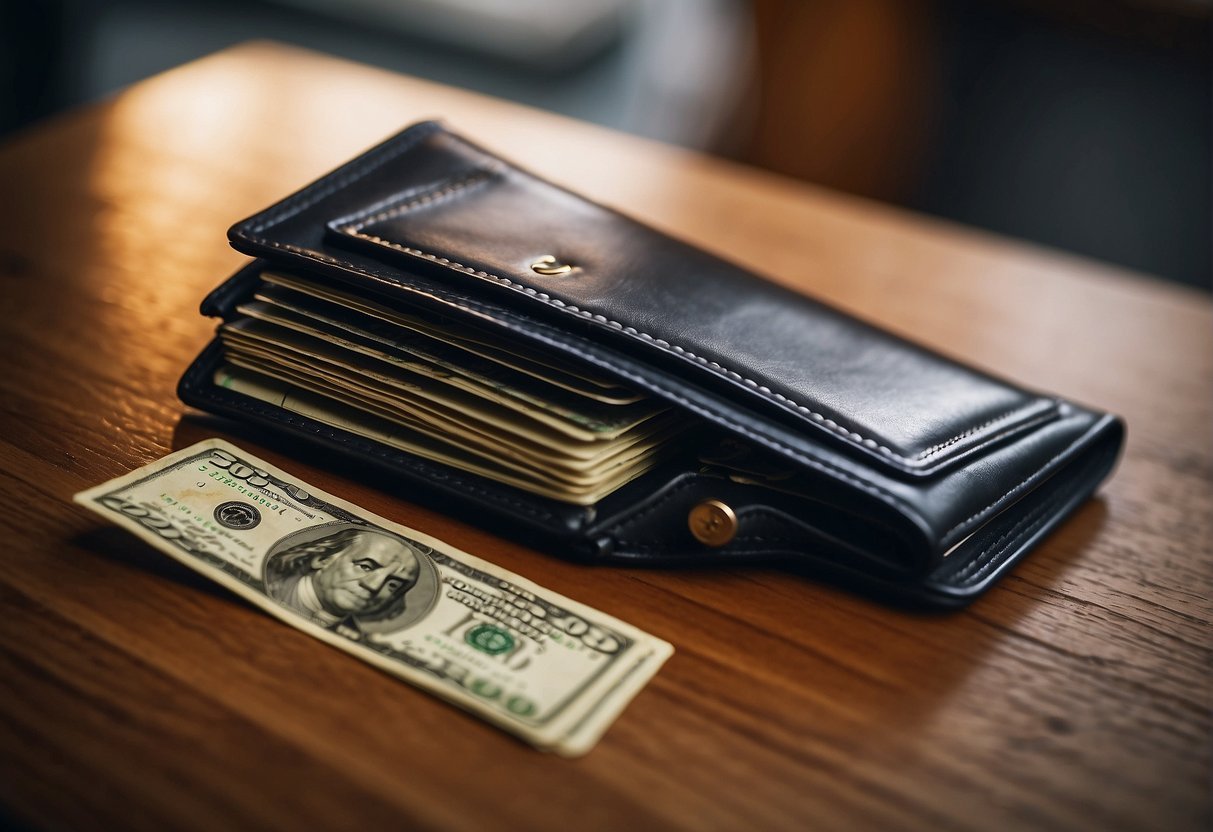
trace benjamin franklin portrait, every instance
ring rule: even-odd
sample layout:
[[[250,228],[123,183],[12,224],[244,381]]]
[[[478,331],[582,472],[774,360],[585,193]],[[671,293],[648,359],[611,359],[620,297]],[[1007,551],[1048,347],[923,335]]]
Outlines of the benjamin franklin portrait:
[[[268,596],[291,608],[318,625],[331,628],[341,624],[362,632],[394,629],[424,614],[435,597],[437,577],[433,564],[417,544],[385,531],[348,523],[337,523],[288,536],[272,548],[265,565],[265,585]]]

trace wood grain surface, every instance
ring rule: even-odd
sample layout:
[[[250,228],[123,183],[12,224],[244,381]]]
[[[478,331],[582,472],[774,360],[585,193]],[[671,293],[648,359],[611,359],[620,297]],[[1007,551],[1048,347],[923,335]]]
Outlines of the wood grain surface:
[[[980,234],[511,104],[271,44],[249,44],[152,79],[102,103],[34,127],[0,145],[1,454],[4,536],[0,585],[0,820],[37,829],[1194,829],[1209,828],[1213,314],[1208,298],[1155,280]],[[999,374],[1122,414],[1130,427],[1127,454],[1110,484],[1000,585],[964,612],[928,615],[887,608],[797,575],[762,569],[648,570],[589,568],[545,556],[411,503],[408,492],[308,450],[187,414],[173,393],[177,377],[214,330],[196,311],[201,296],[244,260],[225,245],[225,229],[412,121],[433,116],[528,167],[784,282]],[[502,732],[274,621],[68,502],[71,494],[209,435],[222,435],[326,490],[483,557],[671,641],[678,651],[591,754],[574,762],[538,753]]]

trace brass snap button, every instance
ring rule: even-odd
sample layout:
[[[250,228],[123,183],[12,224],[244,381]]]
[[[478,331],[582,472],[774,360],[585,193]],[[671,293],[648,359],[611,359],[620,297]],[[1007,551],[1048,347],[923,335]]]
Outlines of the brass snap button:
[[[532,270],[541,275],[550,276],[554,276],[566,274],[572,271],[573,266],[569,264],[560,262],[553,256],[549,255],[545,255],[529,265]]]
[[[693,536],[700,542],[711,547],[720,547],[729,543],[735,536],[738,526],[738,519],[732,508],[719,500],[707,500],[693,507],[688,516],[688,526]]]

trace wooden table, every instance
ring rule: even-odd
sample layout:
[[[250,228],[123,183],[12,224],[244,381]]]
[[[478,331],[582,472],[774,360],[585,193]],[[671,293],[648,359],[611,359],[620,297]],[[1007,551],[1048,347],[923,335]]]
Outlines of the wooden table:
[[[1207,296],[1071,257],[1008,242],[548,114],[309,53],[254,43],[146,81],[111,100],[35,127],[0,146],[0,287],[3,299],[2,487],[6,535],[0,586],[0,818],[37,828],[576,829],[1208,828],[1209,790],[1213,317]],[[678,652],[588,757],[570,761],[539,753],[468,715],[281,625],[69,503],[69,495],[213,433],[174,398],[175,379],[213,332],[196,308],[203,294],[244,260],[225,245],[225,228],[412,121],[432,116],[548,176],[779,279],[976,364],[1123,414],[1131,432],[1125,460],[1108,486],[1000,585],[967,610],[943,615],[902,612],[775,570],[672,571],[591,568],[558,561],[447,518],[345,468],[319,467],[307,449],[282,454],[233,425],[227,437],[331,492],[488,559],[671,641]]]

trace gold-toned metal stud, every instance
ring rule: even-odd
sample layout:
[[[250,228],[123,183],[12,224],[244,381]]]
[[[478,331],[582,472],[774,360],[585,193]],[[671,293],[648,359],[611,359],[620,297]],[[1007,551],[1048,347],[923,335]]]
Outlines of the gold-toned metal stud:
[[[559,262],[554,256],[548,255],[541,257],[531,264],[530,268],[537,273],[546,276],[556,276],[566,274],[573,270],[573,266],[569,264]]]
[[[736,514],[730,506],[718,500],[713,499],[698,503],[688,514],[688,526],[693,536],[700,542],[711,547],[720,547],[729,543],[734,537],[738,528],[738,520]]]

